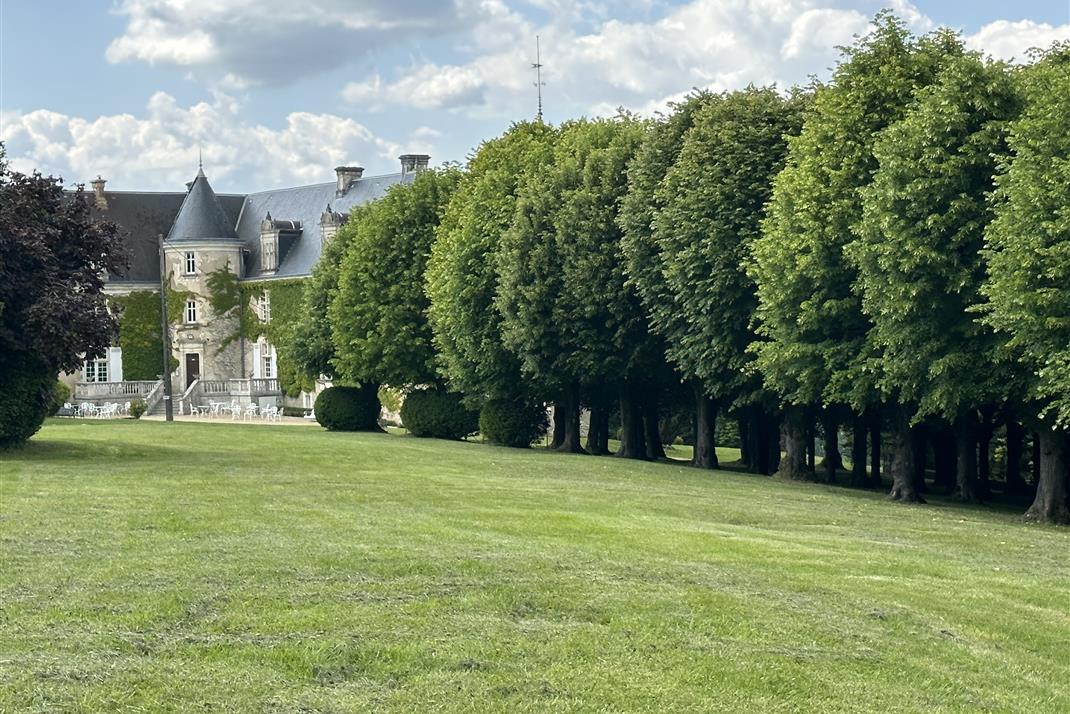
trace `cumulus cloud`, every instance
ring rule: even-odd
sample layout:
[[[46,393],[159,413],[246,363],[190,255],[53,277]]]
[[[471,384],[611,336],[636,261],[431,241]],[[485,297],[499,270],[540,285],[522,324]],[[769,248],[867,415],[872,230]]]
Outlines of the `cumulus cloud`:
[[[575,31],[576,22],[563,22],[556,16],[540,25],[513,14],[499,14],[472,30],[479,37],[495,37],[497,48],[475,47],[469,62],[453,64],[424,64],[403,70],[386,80],[377,74],[371,81],[347,85],[341,96],[347,101],[381,107],[390,104],[424,107],[464,108],[474,115],[528,113],[535,98],[530,67],[533,36],[541,35],[547,105],[557,103],[593,113],[609,113],[619,106],[652,111],[696,87],[720,90],[776,82],[785,85],[805,80],[809,74],[823,73],[837,57],[836,45],[846,44],[867,28],[869,15],[854,9],[819,6],[812,0],[693,0],[648,20],[599,20],[588,33]],[[564,18],[597,11],[597,7],[569,3]]]
[[[26,172],[36,170],[64,177],[70,183],[85,182],[99,173],[109,179],[109,187],[148,190],[180,190],[195,172],[198,150],[203,151],[206,169],[215,185],[223,190],[253,190],[276,186],[332,181],[332,167],[349,162],[359,162],[373,170],[391,171],[402,146],[376,135],[353,119],[329,114],[291,112],[280,129],[241,121],[239,104],[223,94],[211,101],[183,107],[170,95],[159,91],[149,100],[144,117],[122,114],[102,116],[92,120],[45,110],[4,114],[0,135],[13,168]],[[429,146],[429,137],[413,137],[421,147]]]
[[[1058,26],[1026,20],[1014,22],[1005,20],[1000,20],[985,25],[977,32],[966,38],[966,43],[969,48],[983,51],[999,59],[1022,61],[1028,61],[1029,49],[1049,47],[1053,42],[1070,40],[1070,23]]]
[[[110,43],[105,54],[110,63],[133,61],[190,68],[203,80],[229,82],[229,86],[280,85],[343,65],[386,46],[402,42],[411,37],[432,38],[468,27],[474,16],[488,12],[481,5],[495,6],[495,0],[362,0],[356,3],[348,0],[247,0],[121,0],[114,12],[127,20],[124,32]]]

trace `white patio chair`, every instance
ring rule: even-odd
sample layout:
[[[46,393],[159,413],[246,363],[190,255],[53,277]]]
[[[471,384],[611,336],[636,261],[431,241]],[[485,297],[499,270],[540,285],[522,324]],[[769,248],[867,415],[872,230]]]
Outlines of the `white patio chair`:
[[[125,416],[129,415],[131,406],[131,402],[127,401],[122,407],[120,413]]]
[[[240,404],[236,401],[231,403],[229,408],[233,420],[237,420],[242,414],[242,408]]]
[[[244,419],[248,420],[253,417],[257,416],[258,410],[257,405],[253,404],[249,404],[246,408],[244,414]]]

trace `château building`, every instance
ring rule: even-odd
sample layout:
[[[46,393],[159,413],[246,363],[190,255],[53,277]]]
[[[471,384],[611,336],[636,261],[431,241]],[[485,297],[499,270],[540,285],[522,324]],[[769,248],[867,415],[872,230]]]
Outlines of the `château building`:
[[[242,333],[244,304],[217,315],[213,310],[213,282],[224,272],[241,288],[255,287],[256,299],[249,304],[260,324],[271,324],[271,288],[291,287],[310,274],[325,244],[331,240],[353,208],[381,198],[391,186],[409,181],[429,164],[428,155],[401,155],[399,172],[367,177],[359,165],[335,168],[335,181],[247,194],[216,194],[202,168],[183,192],[108,191],[102,177],[91,182],[95,217],[117,223],[124,235],[130,264],[123,274],[109,276],[105,291],[117,311],[137,300],[145,310],[140,322],[151,323],[151,300],[156,301],[154,341],[160,350],[154,364],[144,348],[145,340],[133,336],[135,315],[120,315],[120,338],[104,358],[84,362],[82,372],[66,376],[77,401],[116,402],[145,399],[151,412],[162,410],[162,350],[159,325],[159,292],[162,278],[169,287],[169,337],[174,370],[171,375],[176,410],[218,401],[309,407],[322,382],[287,397],[279,386],[279,354],[264,329],[253,340]],[[139,354],[124,356],[124,343],[129,353],[139,344]]]

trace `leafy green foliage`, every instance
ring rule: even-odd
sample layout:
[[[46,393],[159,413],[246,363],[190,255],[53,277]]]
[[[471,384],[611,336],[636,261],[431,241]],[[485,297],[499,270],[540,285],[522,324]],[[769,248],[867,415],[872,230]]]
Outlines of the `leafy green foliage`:
[[[642,139],[642,125],[627,116],[611,120],[577,121],[563,125],[554,151],[554,167],[524,175],[510,229],[506,232],[499,254],[499,287],[495,302],[502,315],[503,342],[520,357],[523,372],[543,388],[558,388],[571,382],[590,383],[621,380],[644,367],[645,321],[634,290],[625,285],[617,211],[626,189],[626,165]]]
[[[0,354],[0,450],[21,445],[39,430],[52,405],[56,380],[55,374],[46,362],[38,356],[20,351]]]
[[[407,395],[400,409],[400,416],[403,424],[407,431],[415,436],[455,440],[462,439],[476,432],[479,426],[478,413],[465,407],[460,394],[432,388],[414,390]]]
[[[48,415],[54,416],[62,409],[64,404],[70,402],[72,392],[69,386],[62,381],[56,380],[54,384],[47,412]]]
[[[133,400],[131,403],[129,412],[131,417],[135,419],[139,419],[143,416],[147,409],[147,403],[142,399],[138,398]]]
[[[158,292],[136,291],[124,296],[109,296],[109,303],[119,315],[119,345],[122,350],[124,378],[128,380],[156,380],[160,373],[163,348],[160,323],[160,300]],[[170,361],[172,370],[178,366],[178,360],[172,356]]]
[[[947,55],[961,53],[957,39],[945,32],[916,40],[899,20],[887,12],[877,15],[872,32],[844,50],[844,60],[835,68],[831,85],[819,87],[800,134],[789,141],[789,157],[785,169],[777,176],[761,238],[755,243],[752,276],[758,287],[758,341],[752,344],[764,381],[792,404],[846,403],[860,406],[875,399],[873,348],[867,339],[870,325],[854,287],[856,274],[844,255],[862,215],[860,189],[868,184],[877,165],[872,148],[878,132],[903,116],[918,87],[929,84]]]
[[[756,301],[754,284],[745,272],[751,247],[760,232],[760,217],[771,192],[773,178],[783,165],[787,151],[787,135],[798,133],[805,99],[801,94],[785,100],[773,88],[751,89],[710,97],[692,115],[693,126],[685,133],[679,154],[657,190],[659,209],[654,215],[651,234],[661,266],[660,287],[653,291],[662,295],[649,305],[654,327],[665,339],[668,355],[686,377],[700,380],[707,394],[719,400],[749,402],[759,385],[745,372],[750,358],[745,348],[754,339],[749,327]]]
[[[328,316],[328,309],[338,289],[338,275],[342,257],[357,235],[356,226],[361,223],[370,206],[355,206],[351,211],[348,220],[323,248],[322,252],[302,290],[301,320],[294,326],[291,348],[297,372],[305,379],[314,380],[321,374],[331,378],[336,376],[333,363],[335,353]]]
[[[667,194],[658,190],[666,174],[675,162],[683,144],[685,134],[692,126],[696,112],[708,103],[714,95],[707,92],[694,92],[678,104],[672,106],[674,112],[665,119],[648,125],[642,142],[628,166],[627,192],[621,202],[618,222],[622,230],[621,244],[628,280],[635,287],[647,311],[651,312],[670,300],[664,281],[663,257],[653,236],[654,220]]]
[[[986,200],[993,187],[996,156],[1005,155],[1007,124],[1019,111],[1018,91],[1008,68],[971,54],[951,59],[931,86],[922,89],[908,114],[882,132],[873,149],[879,165],[871,184],[862,190],[864,217],[848,255],[858,271],[863,310],[874,325],[870,337],[879,350],[880,391],[888,398],[917,404],[917,416],[936,415],[951,418],[982,405],[1001,401],[1011,380],[1007,370],[997,367],[999,342],[991,329],[982,325],[969,309],[981,301],[980,288],[986,268],[981,256],[984,228],[991,219],[992,205]]]
[[[399,184],[390,188],[385,197],[367,206],[352,228],[354,235],[347,245],[338,270],[338,287],[326,311],[335,351],[332,360],[335,371],[349,381],[397,384],[416,384],[432,382],[437,376],[427,314],[429,302],[424,289],[424,273],[439,218],[458,182],[459,172],[455,169],[421,171],[410,184]]]
[[[317,422],[330,431],[355,431],[378,430],[378,420],[381,406],[374,386],[333,386],[322,391],[317,397],[313,409]]]
[[[1055,422],[1070,430],[1070,289],[1070,192],[1070,63],[1070,44],[1057,45],[1021,74],[1021,85],[1026,103],[1021,117],[1012,124],[1008,140],[1013,159],[1003,163],[996,181],[995,218],[986,229],[988,279],[982,290],[989,302],[985,320],[1006,336],[1031,376],[1031,395],[1042,401]]]
[[[518,359],[502,345],[500,315],[493,303],[497,280],[497,251],[504,232],[508,229],[514,214],[520,175],[543,170],[551,161],[555,130],[540,122],[522,122],[514,125],[502,136],[483,143],[470,159],[467,170],[448,204],[437,231],[426,273],[427,291],[430,302],[428,314],[441,372],[452,388],[477,400],[489,396],[513,395],[523,390]]]
[[[527,448],[546,433],[549,425],[548,413],[545,405],[519,399],[495,399],[485,402],[479,414],[479,430],[484,439],[492,443],[515,448]]]
[[[302,391],[311,392],[315,387],[315,378],[318,374],[310,376],[305,373],[298,355],[300,348],[297,343],[297,334],[306,319],[304,300],[306,279],[275,280],[241,285],[245,307],[243,313],[243,322],[246,326],[245,339],[255,339],[262,334],[266,336],[269,343],[277,349],[277,373],[280,387],[289,397],[297,397]],[[266,294],[270,305],[270,319],[265,325],[251,306],[252,301],[260,299]]]

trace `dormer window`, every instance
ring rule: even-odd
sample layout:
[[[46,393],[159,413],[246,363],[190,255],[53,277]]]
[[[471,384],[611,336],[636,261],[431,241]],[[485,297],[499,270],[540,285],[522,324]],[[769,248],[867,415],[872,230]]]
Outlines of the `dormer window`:
[[[196,254],[192,251],[187,251],[185,254],[185,274],[191,275],[196,273]]]
[[[261,236],[261,269],[264,271],[276,271],[278,266],[277,247],[277,233],[270,233]]]

